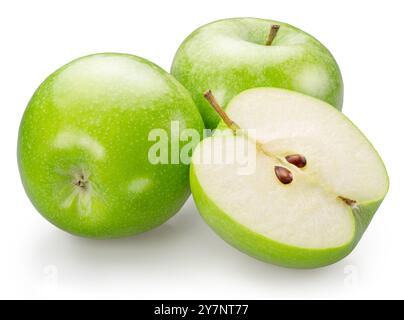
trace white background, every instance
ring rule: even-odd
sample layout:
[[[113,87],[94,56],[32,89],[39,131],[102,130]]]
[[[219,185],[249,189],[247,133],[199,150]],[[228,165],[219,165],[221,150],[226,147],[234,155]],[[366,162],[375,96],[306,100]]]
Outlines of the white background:
[[[298,1],[279,0],[275,1],[220,1],[216,0],[192,1],[179,0],[111,1],[15,1],[0,1],[0,135],[1,139],[0,174],[1,215],[0,226],[0,298],[229,298],[233,299],[330,298],[404,298],[404,205],[403,145],[404,129],[403,75],[404,69],[404,30],[402,1]],[[391,178],[390,192],[358,246],[351,255],[333,266],[315,270],[292,270],[265,264],[242,254],[219,239],[203,222],[190,199],[182,210],[166,224],[150,232],[127,239],[100,241],[77,238],[58,230],[39,215],[31,205],[21,186],[16,159],[17,130],[24,108],[37,86],[54,70],[77,57],[98,52],[119,52],[132,53],[146,58],[169,70],[175,51],[184,38],[198,26],[214,20],[233,16],[249,16],[274,19],[292,24],[314,35],[330,49],[341,67],[345,84],[344,112],[358,125],[374,144],[384,159]]]

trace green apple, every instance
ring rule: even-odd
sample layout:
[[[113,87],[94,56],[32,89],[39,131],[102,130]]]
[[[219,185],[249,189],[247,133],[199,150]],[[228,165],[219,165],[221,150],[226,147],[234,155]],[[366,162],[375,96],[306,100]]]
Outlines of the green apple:
[[[339,67],[330,52],[317,40],[308,34],[290,25],[273,21],[253,18],[236,18],[213,22],[201,27],[188,36],[178,50],[173,62],[171,72],[191,93],[203,117],[205,124],[208,128],[216,128],[219,118],[203,98],[204,91],[211,88],[221,106],[226,107],[231,98],[242,91],[256,87],[277,87],[300,92],[315,97],[329,103],[341,111],[343,100],[343,83]]]
[[[152,163],[149,158],[149,151],[156,142],[149,139],[149,133],[156,128],[170,132],[171,122],[176,120],[181,128],[190,128],[202,132],[203,121],[190,95],[175,78],[151,62],[133,55],[109,53],[87,56],[76,60],[64,66],[48,77],[35,92],[25,112],[20,126],[18,142],[18,163],[23,184],[30,199],[38,211],[53,224],[64,230],[77,235],[98,238],[129,236],[151,229],[163,223],[177,212],[189,195],[189,164],[184,163],[174,164]],[[193,141],[179,141],[180,147]]]
[[[288,90],[272,88],[256,88],[247,90],[236,96],[229,104],[225,113],[221,111],[222,117],[233,131],[220,130],[200,143],[193,154],[190,173],[191,188],[197,207],[205,220],[225,241],[251,256],[283,266],[301,268],[311,268],[323,266],[336,262],[351,252],[358,242],[388,191],[388,176],[381,158],[359,129],[339,111],[321,100]],[[209,92],[207,96],[213,105],[219,108]],[[237,128],[254,129],[246,132]],[[223,128],[223,121],[218,127]]]

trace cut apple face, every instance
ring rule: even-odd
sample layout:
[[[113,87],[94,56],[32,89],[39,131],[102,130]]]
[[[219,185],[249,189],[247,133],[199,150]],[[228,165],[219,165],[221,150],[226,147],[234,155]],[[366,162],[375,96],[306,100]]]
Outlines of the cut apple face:
[[[291,267],[318,267],[338,261],[353,249],[387,192],[388,186],[388,177],[383,163],[376,151],[362,133],[341,113],[328,104],[314,98],[290,91],[271,88],[258,88],[245,91],[234,98],[221,116],[225,120],[218,128],[224,128],[226,122],[231,130],[219,132],[201,142],[194,154],[191,172],[191,186],[197,206],[205,220],[227,241],[248,254],[270,262]],[[222,155],[233,155],[233,161],[217,161]]]

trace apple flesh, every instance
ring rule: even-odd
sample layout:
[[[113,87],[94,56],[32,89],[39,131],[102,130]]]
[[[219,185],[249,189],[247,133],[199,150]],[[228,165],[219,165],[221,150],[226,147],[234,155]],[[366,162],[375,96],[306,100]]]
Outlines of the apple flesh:
[[[287,90],[271,88],[258,88],[245,91],[234,98],[227,106],[228,126],[256,130],[248,134],[232,130],[219,130],[213,136],[202,141],[195,150],[191,166],[191,189],[198,209],[205,220],[224,240],[247,254],[262,260],[287,267],[304,268],[320,267],[336,262],[351,252],[361,237],[388,190],[388,177],[383,162],[373,147],[357,127],[340,112],[326,103],[314,98]],[[244,152],[238,159],[245,157],[246,161],[210,161],[221,155],[234,155]],[[247,173],[241,171],[248,162],[254,162],[254,169]],[[251,148],[241,148],[245,143]],[[218,128],[224,129],[223,121]]]
[[[188,36],[178,49],[172,65],[171,72],[191,93],[203,117],[206,127],[214,129],[220,119],[203,98],[203,92],[209,88],[213,90],[218,101],[225,108],[232,97],[244,90],[257,87],[275,87],[288,89],[306,94],[327,102],[341,111],[343,100],[343,83],[339,67],[330,52],[318,40],[306,33],[290,25],[274,21],[252,18],[235,18],[213,22],[201,27]],[[273,39],[268,43],[271,26],[280,26],[279,30],[272,35]]]
[[[135,56],[123,54],[98,54],[78,59],[66,65],[48,77],[36,91],[25,112],[20,126],[18,142],[18,163],[23,184],[30,199],[39,212],[52,223],[60,228],[76,235],[98,238],[119,237],[133,235],[153,228],[163,223],[177,212],[189,195],[189,164],[151,164],[148,158],[148,151],[155,142],[147,139],[151,129],[160,128],[170,133],[170,121],[178,121],[181,127],[203,131],[203,122],[189,94],[175,78],[151,62]],[[181,147],[190,141],[179,141]]]

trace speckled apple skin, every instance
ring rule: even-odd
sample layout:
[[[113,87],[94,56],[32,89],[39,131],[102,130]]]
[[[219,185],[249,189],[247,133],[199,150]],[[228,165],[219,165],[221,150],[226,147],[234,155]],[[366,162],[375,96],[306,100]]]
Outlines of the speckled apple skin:
[[[24,114],[20,127],[18,141],[18,163],[22,181],[27,194],[35,207],[45,218],[58,227],[73,234],[93,238],[105,238],[129,236],[149,230],[162,224],[179,210],[189,195],[189,164],[151,164],[148,159],[149,148],[156,142],[147,140],[150,130],[160,128],[170,132],[170,120],[178,120],[181,127],[192,128],[202,132],[203,122],[195,105],[186,89],[169,74],[151,62],[132,55],[107,53],[84,57],[67,64],[48,77],[35,92]],[[72,181],[77,172],[85,172],[91,187],[90,197],[78,194]]]
[[[220,119],[202,96],[205,91],[211,89],[221,105],[225,107],[234,96],[247,89],[257,87],[277,87],[300,92],[327,102],[341,111],[343,102],[343,83],[340,70],[335,60],[327,48],[312,36],[290,25],[276,21],[252,18],[235,18],[216,21],[201,27],[189,35],[181,45],[176,54],[172,65],[171,72],[190,92],[201,113],[207,128],[215,128]],[[265,46],[270,27],[273,23],[281,26],[272,46]]]

